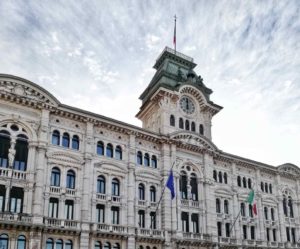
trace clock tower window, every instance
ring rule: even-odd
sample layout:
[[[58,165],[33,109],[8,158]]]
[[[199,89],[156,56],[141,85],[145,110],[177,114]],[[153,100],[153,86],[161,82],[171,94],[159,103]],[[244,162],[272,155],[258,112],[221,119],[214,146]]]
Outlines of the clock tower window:
[[[202,136],[204,133],[204,128],[202,124],[200,124],[199,128],[199,132]]]
[[[184,128],[183,125],[184,127],[183,119],[181,117],[179,120],[179,128],[183,129]]]
[[[189,120],[186,120],[185,123],[185,128],[186,130],[190,130],[190,125]]]
[[[174,115],[171,115],[170,118],[170,126],[175,126],[175,119]]]
[[[195,132],[195,122],[192,122],[191,125],[191,131]]]

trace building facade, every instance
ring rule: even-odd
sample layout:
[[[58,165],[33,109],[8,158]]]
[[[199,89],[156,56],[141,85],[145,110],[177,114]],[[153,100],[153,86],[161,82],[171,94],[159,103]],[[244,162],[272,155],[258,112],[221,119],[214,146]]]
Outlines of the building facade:
[[[211,129],[212,117],[223,108],[210,100],[211,90],[204,85],[202,78],[195,73],[194,59],[166,47],[156,61],[154,66],[156,72],[147,88],[141,95],[142,105],[137,115],[143,124],[141,128],[60,103],[53,95],[34,83],[12,75],[0,75],[0,249],[126,249],[160,249],[241,248],[299,248],[299,231],[300,169],[291,163],[278,166],[268,165],[221,151],[212,141]],[[176,197],[172,200],[168,189],[161,195],[172,168]],[[254,203],[248,203],[247,198],[252,189],[255,194]]]

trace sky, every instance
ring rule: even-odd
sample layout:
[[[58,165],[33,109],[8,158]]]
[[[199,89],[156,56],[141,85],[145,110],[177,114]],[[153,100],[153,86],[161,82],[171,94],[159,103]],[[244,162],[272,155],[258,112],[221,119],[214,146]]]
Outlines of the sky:
[[[141,105],[139,97],[156,71],[152,68],[156,59],[165,46],[173,47],[174,13],[177,17],[177,50],[192,57],[197,64],[195,71],[203,77],[205,85],[214,91],[210,99],[225,108],[213,118],[212,134],[213,141],[220,150],[275,166],[290,162],[300,167],[300,0],[280,1],[267,0],[263,1],[175,0],[165,1],[161,0],[102,0],[26,1],[2,0],[0,4],[0,73],[12,74],[33,81],[48,90],[62,103],[90,111],[135,125],[141,126],[141,122],[134,117]]]

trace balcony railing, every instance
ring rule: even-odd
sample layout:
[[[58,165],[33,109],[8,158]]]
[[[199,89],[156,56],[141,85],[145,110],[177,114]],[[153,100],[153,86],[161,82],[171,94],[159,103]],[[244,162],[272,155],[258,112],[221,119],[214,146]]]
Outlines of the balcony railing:
[[[127,233],[127,227],[119,225],[106,224],[102,223],[95,223],[92,225],[92,229],[95,231],[107,232],[110,233],[123,234]]]
[[[0,167],[0,177],[4,177],[9,178],[21,180],[26,180],[27,174],[28,173],[24,171],[14,170],[7,168]]]
[[[211,235],[207,234],[195,233],[187,232],[183,232],[182,234],[183,238],[188,239],[200,240],[211,241],[212,239]]]
[[[31,215],[19,213],[19,214],[8,212],[0,212],[0,221],[10,222],[15,223],[32,223],[32,217]]]
[[[181,205],[184,206],[198,208],[200,207],[200,202],[198,201],[193,200],[181,199]]]
[[[106,201],[107,197],[106,194],[98,193],[96,193],[96,199],[99,200]]]
[[[138,236],[151,237],[163,237],[163,234],[161,230],[148,229],[142,228],[140,228],[136,230],[136,232]]]
[[[49,227],[66,228],[71,228],[76,229],[80,228],[80,222],[72,220],[68,220],[62,219],[53,218],[45,217],[44,220],[44,224]]]

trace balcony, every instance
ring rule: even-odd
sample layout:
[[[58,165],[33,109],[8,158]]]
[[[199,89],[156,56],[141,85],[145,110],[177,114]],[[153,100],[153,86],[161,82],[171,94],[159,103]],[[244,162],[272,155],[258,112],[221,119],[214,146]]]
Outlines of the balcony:
[[[111,201],[116,203],[120,203],[121,201],[121,197],[120,196],[116,196],[112,195],[111,197]]]
[[[102,201],[106,201],[107,197],[106,194],[98,193],[96,193],[96,199]]]
[[[195,208],[199,208],[200,206],[200,205],[199,201],[192,200],[182,199],[181,200],[181,205],[183,206]]]
[[[58,219],[54,218],[44,217],[44,224],[48,227],[64,228],[73,229],[79,229],[80,227],[80,222],[72,220]]]
[[[188,232],[184,232],[183,231],[182,236],[185,239],[194,240],[198,240],[211,241],[212,239],[211,235],[207,234],[195,233]]]
[[[0,167],[0,177],[10,178],[20,180],[26,180],[27,176],[27,172],[24,171],[14,170],[7,168]]]
[[[147,202],[144,200],[138,200],[137,203],[138,206],[146,206]]]
[[[19,214],[8,212],[0,212],[0,219],[1,223],[10,223],[17,224],[31,224],[32,222],[32,216],[28,214],[24,214],[20,213]]]
[[[275,247],[275,249],[278,245],[278,243],[274,241],[270,242],[268,242],[268,247]]]
[[[140,228],[136,230],[136,232],[138,236],[147,237],[162,238],[163,236],[163,234],[161,230],[156,230],[150,229]]]
[[[95,231],[111,233],[120,234],[126,234],[127,232],[127,227],[119,225],[112,225],[101,223],[94,223],[92,226],[92,230]]]

